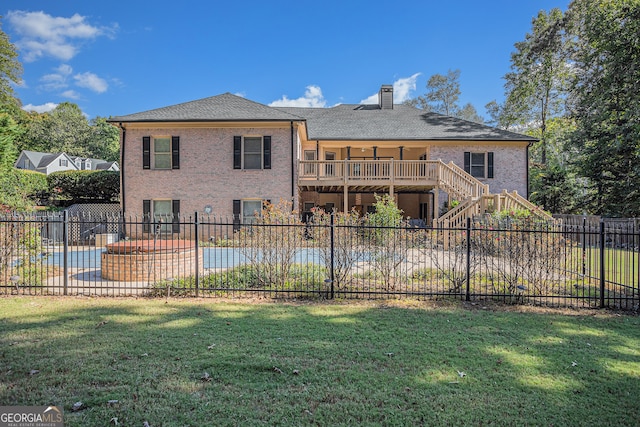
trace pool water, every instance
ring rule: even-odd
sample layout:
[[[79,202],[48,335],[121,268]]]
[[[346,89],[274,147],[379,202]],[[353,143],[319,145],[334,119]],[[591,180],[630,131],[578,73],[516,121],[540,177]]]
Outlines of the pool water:
[[[247,258],[242,254],[240,250],[232,248],[202,248],[203,252],[203,257],[200,261],[205,269],[226,268],[230,268],[247,263]],[[101,269],[101,255],[104,249],[90,249],[80,251],[70,250],[67,256],[68,268],[81,269]],[[315,249],[301,249],[296,252],[294,263],[313,263],[320,264],[321,262],[319,251]],[[61,267],[64,267],[64,256],[63,252],[52,252],[47,258],[47,263]]]

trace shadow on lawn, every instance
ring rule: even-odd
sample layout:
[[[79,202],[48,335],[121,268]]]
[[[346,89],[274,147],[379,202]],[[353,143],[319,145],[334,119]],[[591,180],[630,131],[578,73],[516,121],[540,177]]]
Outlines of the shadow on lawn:
[[[37,405],[54,404],[65,407],[67,425],[105,424],[115,417],[122,423],[140,425],[147,419],[151,425],[198,424],[216,419],[218,424],[276,423],[292,424],[492,424],[600,424],[631,425],[637,422],[640,362],[640,322],[637,317],[605,315],[570,316],[481,310],[402,308],[375,305],[231,303],[171,300],[15,298],[2,300],[2,351],[0,359],[0,401],[4,405]],[[71,405],[80,400],[87,408],[72,414]]]

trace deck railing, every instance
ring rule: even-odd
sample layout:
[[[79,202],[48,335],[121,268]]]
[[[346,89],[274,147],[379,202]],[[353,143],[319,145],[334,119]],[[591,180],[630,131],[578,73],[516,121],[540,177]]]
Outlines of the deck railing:
[[[405,160],[382,159],[378,160],[351,160],[299,161],[299,180],[302,185],[365,185],[369,182],[373,185],[429,185],[442,187],[445,191],[450,192],[460,199],[464,199],[468,197],[478,197],[488,193],[488,187],[467,173],[452,162],[447,164],[439,160]]]

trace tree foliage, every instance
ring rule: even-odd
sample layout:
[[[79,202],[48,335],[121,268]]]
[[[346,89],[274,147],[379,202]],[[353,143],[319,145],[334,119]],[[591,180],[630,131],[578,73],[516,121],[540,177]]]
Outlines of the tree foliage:
[[[35,204],[35,200],[41,193],[46,192],[46,179],[44,175],[39,173],[18,170],[13,167],[17,156],[17,150],[14,142],[22,132],[22,128],[6,113],[0,113],[0,204],[8,209],[25,211],[30,209]]]
[[[119,134],[116,128],[108,124],[104,118],[98,117],[89,122],[76,104],[63,102],[50,112],[46,113],[29,113],[24,119],[24,124],[27,130],[17,144],[19,149],[44,152],[64,152],[72,156],[77,156],[103,159],[109,161],[119,160]]]
[[[15,47],[10,41],[7,35],[0,27],[0,105],[5,105],[10,104],[17,105],[21,104],[15,95],[12,85],[21,83],[22,66],[18,60],[18,54]]]
[[[572,112],[578,126],[571,139],[571,145],[577,152],[575,164],[580,175],[586,178],[589,191],[586,202],[592,213],[619,216],[640,216],[640,0],[598,0],[587,2],[573,1],[568,11],[567,28],[576,41],[572,54],[577,72],[573,88]]]
[[[431,111],[483,124],[484,120],[478,113],[472,104],[468,103],[460,108],[459,99],[461,94],[460,85],[460,70],[448,70],[447,75],[435,74],[430,77],[427,83],[427,92],[423,95],[409,101],[408,104],[422,109],[426,111]]]
[[[532,20],[532,28],[523,41],[516,44],[511,60],[511,70],[505,77],[505,100],[503,104],[494,102],[487,105],[493,123],[504,128],[514,125],[541,140],[532,147],[532,198],[554,212],[572,211],[617,216],[639,216],[640,210],[640,0],[603,0],[583,1],[573,0],[564,14],[557,9],[540,13]]]
[[[541,11],[532,21],[532,31],[526,34],[524,41],[515,44],[516,51],[511,55],[511,71],[505,76],[509,109],[517,123],[531,126],[538,130],[540,141],[536,161],[543,164],[547,163],[547,123],[549,119],[563,114],[571,68],[568,63],[567,37],[564,36],[563,15],[559,9],[554,9],[549,12]]]

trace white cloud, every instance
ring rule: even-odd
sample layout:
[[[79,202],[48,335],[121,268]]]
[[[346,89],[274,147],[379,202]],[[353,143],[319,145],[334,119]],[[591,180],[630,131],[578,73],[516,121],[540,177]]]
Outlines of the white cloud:
[[[108,85],[106,81],[95,74],[90,72],[86,72],[84,73],[77,74],[73,77],[75,80],[77,86],[87,88],[97,93],[103,93],[108,89]]]
[[[398,104],[402,103],[411,98],[411,92],[416,90],[416,81],[421,73],[416,73],[412,75],[412,76],[396,80],[393,84],[394,96],[394,103]],[[378,93],[376,93],[360,101],[361,104],[378,104]]]
[[[70,76],[76,86],[92,90],[97,93],[101,93],[106,92],[109,86],[106,80],[90,72],[78,73],[74,74],[72,67],[66,64],[63,64],[56,68],[53,73],[44,75],[40,79],[42,89],[49,91],[61,91],[69,88],[70,84]],[[69,98],[78,99],[80,94],[71,90],[67,90],[61,94]]]
[[[80,94],[73,90],[68,90],[61,93],[62,96],[71,99],[78,100],[81,98]]]
[[[92,25],[86,22],[86,17],[76,14],[68,18],[52,16],[42,11],[35,12],[19,11],[8,11],[6,18],[9,23],[15,30],[20,37],[15,43],[23,53],[25,62],[32,62],[44,56],[48,56],[67,61],[77,55],[82,41],[94,39],[99,36],[105,36],[112,37],[118,27],[114,25],[110,27],[101,27]]]
[[[305,95],[296,99],[289,99],[285,94],[281,99],[271,102],[268,106],[281,107],[311,107],[322,108],[326,106],[326,100],[324,99],[320,86],[311,85],[306,87]]]
[[[34,111],[40,113],[48,112],[53,110],[58,104],[50,102],[40,105],[36,105],[30,104],[23,106],[22,109],[26,111]]]
[[[67,78],[72,74],[73,70],[70,66],[66,64],[61,64],[58,68],[54,69],[54,73],[44,75],[39,79],[42,83],[41,87],[48,91],[59,90],[63,89],[68,87]]]

